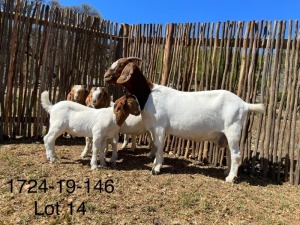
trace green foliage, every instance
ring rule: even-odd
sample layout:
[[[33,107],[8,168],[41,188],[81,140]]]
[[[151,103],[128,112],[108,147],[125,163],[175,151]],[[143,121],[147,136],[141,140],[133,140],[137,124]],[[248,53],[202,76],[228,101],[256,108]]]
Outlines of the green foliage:
[[[64,7],[69,9],[70,9],[77,13],[83,13],[88,15],[97,17],[101,17],[100,13],[94,8],[91,6],[85,3],[82,3],[81,6],[70,6]],[[64,8],[63,7],[61,4],[60,4],[59,0],[51,0],[46,2],[46,4],[50,5],[52,7]],[[43,0],[39,0],[39,2],[43,2]]]

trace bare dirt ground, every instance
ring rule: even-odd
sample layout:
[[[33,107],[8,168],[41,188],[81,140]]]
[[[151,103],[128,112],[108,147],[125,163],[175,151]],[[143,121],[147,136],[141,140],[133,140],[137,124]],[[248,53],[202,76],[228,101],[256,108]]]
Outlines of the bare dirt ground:
[[[268,180],[243,174],[240,174],[237,183],[232,185],[224,182],[225,178],[223,174],[225,168],[219,168],[201,165],[196,161],[179,158],[165,154],[165,162],[161,174],[157,176],[151,175],[152,160],[147,157],[149,150],[145,148],[138,148],[134,154],[126,150],[119,150],[119,158],[116,167],[108,166],[92,173],[89,163],[90,157],[83,160],[79,157],[83,147],[83,139],[75,140],[57,140],[56,153],[59,159],[57,163],[51,165],[46,159],[44,145],[40,143],[20,143],[10,142],[0,145],[0,224],[135,224],[177,225],[186,224],[285,224],[300,224],[300,188],[287,183],[277,185]]]

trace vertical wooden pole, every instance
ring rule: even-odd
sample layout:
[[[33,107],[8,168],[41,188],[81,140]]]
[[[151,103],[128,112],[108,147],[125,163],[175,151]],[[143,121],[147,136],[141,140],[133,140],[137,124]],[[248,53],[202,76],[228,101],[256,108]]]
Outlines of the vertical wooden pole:
[[[12,130],[10,124],[10,118],[12,115],[12,106],[13,86],[15,78],[15,70],[17,45],[18,27],[19,16],[20,6],[20,1],[18,0],[15,7],[16,12],[14,16],[14,23],[12,33],[12,37],[10,43],[10,58],[8,70],[8,76],[7,93],[7,97],[5,102],[4,123],[4,130],[3,135],[7,137],[12,134]]]
[[[173,40],[174,24],[172,23],[170,24],[168,24],[166,28],[166,42],[164,50],[163,68],[163,70],[161,84],[162,85],[166,86],[167,85],[170,69],[171,50]]]
[[[122,55],[123,57],[127,57],[128,55],[127,56],[128,52],[128,48],[127,44],[129,40],[128,41],[129,31],[129,25],[127,24],[123,24],[121,25],[123,28],[123,44]]]

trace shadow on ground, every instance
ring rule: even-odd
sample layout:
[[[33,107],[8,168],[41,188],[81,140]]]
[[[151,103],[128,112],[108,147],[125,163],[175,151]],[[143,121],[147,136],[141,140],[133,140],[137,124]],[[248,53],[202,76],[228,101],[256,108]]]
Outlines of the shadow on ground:
[[[170,156],[165,153],[164,164],[159,175],[168,174],[186,174],[193,175],[202,174],[202,175],[225,181],[225,177],[224,172],[227,167],[217,167],[205,165],[199,161],[187,159],[180,157]],[[153,160],[148,157],[149,150],[145,148],[135,150],[137,151],[132,152],[127,149],[118,151],[118,158],[116,166],[111,165],[108,161],[111,156],[111,152],[106,156],[107,166],[113,169],[122,171],[141,170],[148,170],[150,174],[153,163]],[[239,174],[236,183],[240,183],[244,182],[254,186],[266,186],[272,184],[276,184],[270,179],[264,179],[259,176],[252,177],[249,173],[245,172],[243,168],[239,169]],[[87,166],[91,165],[90,164],[90,155],[84,159],[80,159],[76,160],[77,162]]]

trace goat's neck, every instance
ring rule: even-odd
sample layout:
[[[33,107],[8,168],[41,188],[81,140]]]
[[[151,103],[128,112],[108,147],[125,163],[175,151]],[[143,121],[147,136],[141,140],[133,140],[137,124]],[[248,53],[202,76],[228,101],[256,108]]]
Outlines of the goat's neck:
[[[153,84],[147,80],[140,70],[136,70],[129,82],[124,83],[123,85],[127,90],[130,93],[136,96],[139,102],[139,103],[141,110],[143,110],[146,103],[151,92],[151,89]]]

